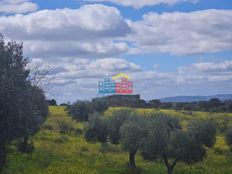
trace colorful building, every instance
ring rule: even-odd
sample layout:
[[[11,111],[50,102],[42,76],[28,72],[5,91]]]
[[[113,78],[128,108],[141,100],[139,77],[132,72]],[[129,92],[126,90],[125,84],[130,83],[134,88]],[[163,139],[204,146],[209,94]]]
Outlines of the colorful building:
[[[128,79],[126,78],[121,78],[121,82],[116,83],[116,94],[132,94],[133,92],[133,83],[132,81],[128,81]]]
[[[113,81],[111,78],[104,78],[104,81],[100,81],[99,84],[99,93],[102,94],[133,94],[133,82],[129,80],[128,76],[124,75],[120,80],[119,82],[118,76],[119,78],[121,74],[118,75],[113,77]]]
[[[110,79],[112,78],[104,78],[104,81],[100,81],[99,84],[99,93],[102,94],[114,94],[115,92],[115,87],[116,89],[115,85],[115,81],[113,80]]]

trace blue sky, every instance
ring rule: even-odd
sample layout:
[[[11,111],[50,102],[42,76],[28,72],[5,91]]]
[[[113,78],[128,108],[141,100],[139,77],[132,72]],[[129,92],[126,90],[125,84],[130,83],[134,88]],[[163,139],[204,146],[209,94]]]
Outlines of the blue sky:
[[[31,66],[41,65],[51,68],[55,77],[47,91],[48,98],[57,98],[59,102],[73,101],[77,99],[89,99],[97,96],[97,82],[107,76],[111,76],[121,72],[128,74],[133,78],[135,93],[141,94],[142,98],[149,99],[180,95],[206,95],[232,93],[231,85],[232,79],[232,0],[146,0],[142,1],[134,0],[59,0],[55,1],[37,0],[1,0],[0,5],[0,33],[4,34],[6,38],[24,42],[24,55],[30,58]]]

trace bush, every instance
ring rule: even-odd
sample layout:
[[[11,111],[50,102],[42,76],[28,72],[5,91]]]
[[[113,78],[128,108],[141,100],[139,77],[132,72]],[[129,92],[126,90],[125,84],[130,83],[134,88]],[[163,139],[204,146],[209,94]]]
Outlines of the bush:
[[[76,129],[75,130],[75,135],[79,136],[80,135],[82,134],[82,130],[78,128]]]
[[[232,128],[231,128],[227,131],[226,136],[226,141],[229,146],[230,146],[232,152]]]
[[[97,142],[97,141],[102,143],[106,143],[107,139],[108,132],[107,130],[107,126],[105,120],[102,119],[98,113],[94,113],[89,119],[89,126],[86,132],[85,133],[85,137],[87,141],[92,142]]]
[[[101,145],[100,152],[103,153],[108,153],[106,152],[110,153],[108,152],[113,153],[117,153],[121,152],[121,149],[118,147],[110,143],[105,143]]]
[[[28,141],[23,139],[22,139],[18,140],[18,141],[16,146],[18,151],[24,153],[32,153],[35,149],[34,144],[32,140]]]
[[[63,136],[58,137],[60,138],[55,139],[55,141],[53,142],[58,143],[64,143],[69,141],[70,140],[66,137],[62,135]]]
[[[66,118],[62,118],[58,117],[57,119],[57,123],[58,127],[60,133],[64,134],[71,133],[75,131],[74,124],[71,119],[69,121],[68,117]]]
[[[92,105],[93,111],[99,112],[102,113],[108,109],[108,104],[106,100],[100,98],[96,98],[92,100]]]
[[[72,117],[73,118],[78,121],[87,121],[91,113],[92,115],[93,111],[92,107],[91,102],[87,101],[78,101],[76,102],[69,107],[68,108],[68,112]]]

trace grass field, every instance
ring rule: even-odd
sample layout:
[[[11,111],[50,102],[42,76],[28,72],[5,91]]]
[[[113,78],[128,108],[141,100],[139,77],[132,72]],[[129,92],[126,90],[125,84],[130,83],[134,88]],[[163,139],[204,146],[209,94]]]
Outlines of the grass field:
[[[48,119],[43,126],[42,130],[37,133],[34,138],[34,142],[36,149],[33,153],[28,155],[17,152],[13,145],[9,148],[10,154],[8,157],[8,165],[3,172],[5,174],[130,174],[130,172],[127,168],[128,154],[125,152],[121,151],[120,147],[114,146],[109,144],[104,147],[97,143],[95,144],[91,144],[85,141],[82,134],[85,128],[84,123],[77,123],[70,118],[64,110],[64,107],[50,107],[50,114]],[[170,110],[160,110],[175,117],[180,118],[182,125],[186,124],[189,120],[196,119],[210,119],[216,123],[218,128],[217,139],[216,145],[212,149],[208,151],[208,157],[203,162],[188,166],[184,164],[178,163],[174,173],[177,174],[232,174],[232,155],[229,151],[229,147],[225,143],[224,139],[221,133],[228,127],[232,125],[232,114],[216,113],[190,112],[178,112]],[[153,163],[142,160],[141,156],[137,154],[136,159],[137,164],[141,170],[142,174],[166,174],[166,169],[162,162],[157,162]],[[153,112],[159,112],[152,109],[136,109],[142,115]],[[111,108],[105,112],[105,116],[109,116],[114,110],[121,109],[119,108]]]

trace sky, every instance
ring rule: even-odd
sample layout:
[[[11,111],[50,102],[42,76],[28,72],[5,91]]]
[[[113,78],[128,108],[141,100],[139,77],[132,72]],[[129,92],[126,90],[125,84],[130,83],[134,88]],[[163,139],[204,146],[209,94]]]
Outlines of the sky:
[[[146,100],[172,96],[186,95],[188,96],[203,95],[226,94],[232,93],[232,0],[226,0],[99,0],[58,0],[54,1],[40,0],[0,0],[0,32],[4,35],[6,40],[15,40],[24,44],[24,55],[29,58],[30,66],[39,66],[51,69],[51,75],[52,79],[49,87],[45,90],[48,98],[55,98],[59,103],[84,99],[89,99],[102,96],[98,93],[98,82],[105,77],[111,77],[119,73],[124,73],[130,76],[134,84],[134,93],[139,95]]]

